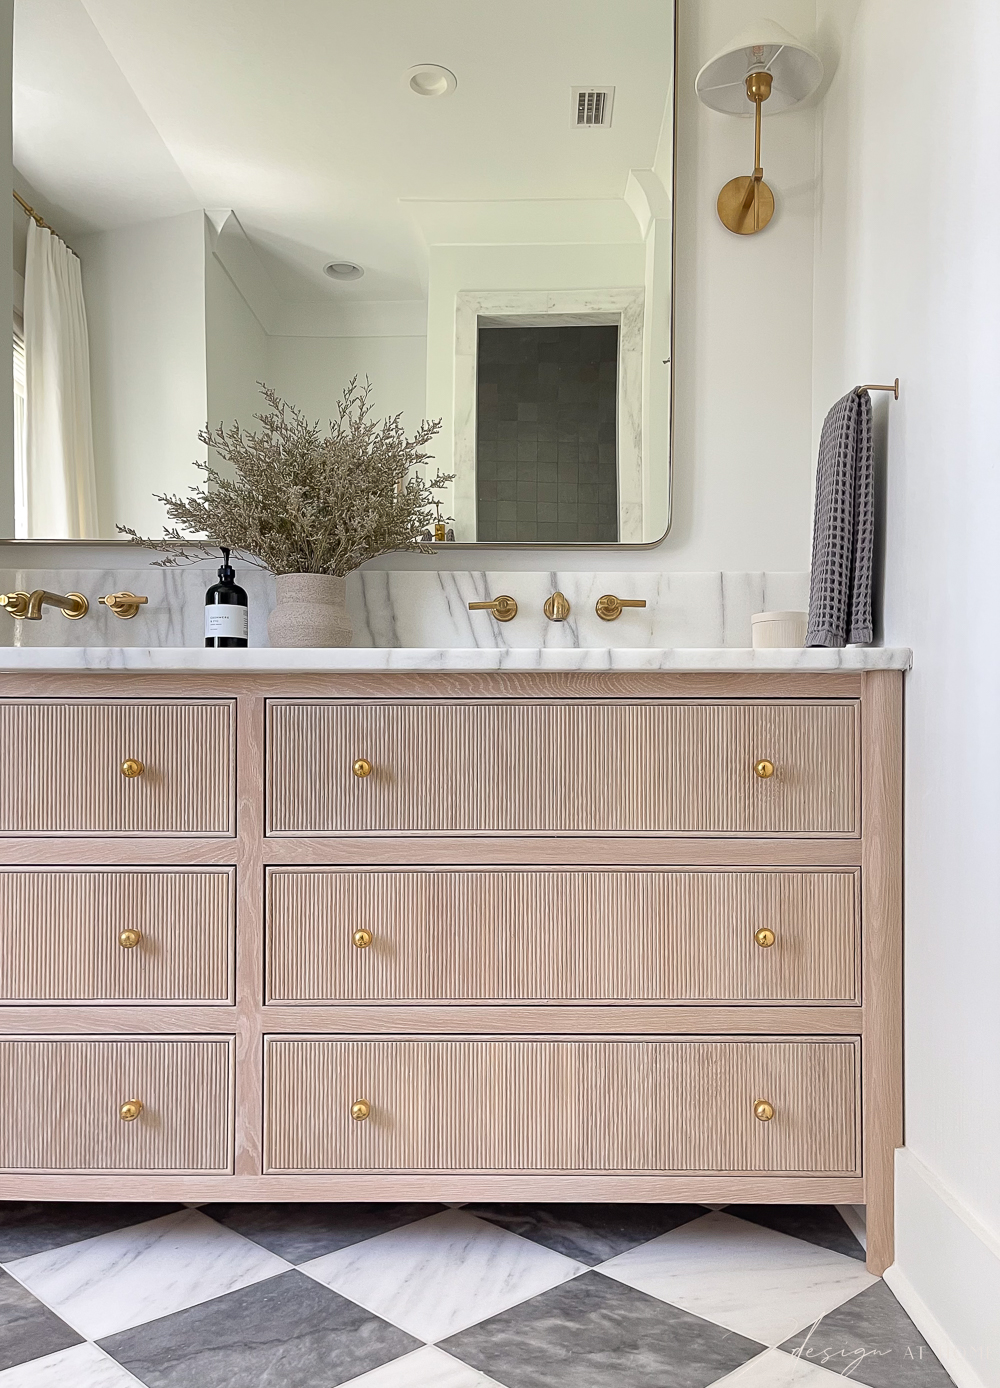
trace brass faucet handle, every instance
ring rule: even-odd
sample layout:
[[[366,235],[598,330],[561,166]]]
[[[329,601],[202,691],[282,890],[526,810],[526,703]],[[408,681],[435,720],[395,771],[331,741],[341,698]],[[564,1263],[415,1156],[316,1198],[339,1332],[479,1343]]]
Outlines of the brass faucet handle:
[[[613,621],[619,618],[624,608],[643,608],[647,606],[646,600],[639,600],[621,599],[611,594],[605,594],[598,599],[595,609],[598,617],[605,621]]]
[[[21,591],[0,594],[0,605],[14,618],[23,619],[26,615],[29,602],[29,593]]]
[[[568,600],[562,592],[557,591],[548,598],[543,607],[544,614],[550,621],[559,622],[567,620],[571,611],[571,606]]]
[[[491,601],[471,602],[467,605],[470,611],[483,610],[490,610],[497,621],[506,622],[513,620],[518,611],[518,606],[515,600],[508,595],[502,595]]]
[[[137,595],[127,590],[99,597],[99,603],[106,606],[117,617],[125,620],[134,618],[138,613],[140,607],[148,603],[148,597]]]

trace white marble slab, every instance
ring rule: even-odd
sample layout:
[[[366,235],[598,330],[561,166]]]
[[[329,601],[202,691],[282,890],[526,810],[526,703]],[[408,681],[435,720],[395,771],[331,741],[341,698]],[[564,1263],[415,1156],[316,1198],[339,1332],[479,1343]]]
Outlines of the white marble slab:
[[[433,1346],[427,1346],[403,1358],[392,1361],[344,1384],[341,1388],[502,1388],[496,1382]],[[3,1379],[0,1375],[0,1388],[4,1388]]]
[[[599,1265],[601,1273],[773,1348],[879,1280],[859,1260],[720,1212],[713,1212]]]
[[[139,1381],[131,1374],[92,1343],[85,1343],[8,1369],[0,1373],[0,1388],[137,1388]],[[456,1381],[455,1388],[467,1388],[463,1382]],[[476,1381],[470,1379],[470,1388]]]
[[[711,1388],[833,1388],[830,1374],[825,1370],[817,1367],[796,1356],[772,1349],[748,1362],[731,1374],[714,1384]]]
[[[203,648],[42,647],[34,648],[0,648],[0,671],[60,670],[201,672],[205,673],[433,671],[733,672],[846,671],[911,668],[912,654],[907,648],[850,648],[839,650],[666,649],[552,648],[518,650],[514,648],[436,649],[395,648],[207,650]]]
[[[73,1328],[93,1341],[242,1288],[288,1270],[291,1264],[195,1210],[187,1208],[147,1222],[16,1260],[5,1265],[10,1273]]]
[[[423,1341],[439,1341],[586,1272],[585,1265],[457,1209],[450,1209],[300,1265],[299,1270]]]

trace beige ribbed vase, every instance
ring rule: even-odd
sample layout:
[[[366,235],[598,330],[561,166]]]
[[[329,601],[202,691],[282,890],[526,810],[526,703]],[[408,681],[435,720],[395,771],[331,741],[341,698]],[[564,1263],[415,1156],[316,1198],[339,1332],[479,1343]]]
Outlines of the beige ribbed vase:
[[[276,577],[276,606],[269,615],[267,624],[269,641],[272,647],[347,647],[351,642],[353,630],[346,608],[346,578],[323,574],[283,574]]]

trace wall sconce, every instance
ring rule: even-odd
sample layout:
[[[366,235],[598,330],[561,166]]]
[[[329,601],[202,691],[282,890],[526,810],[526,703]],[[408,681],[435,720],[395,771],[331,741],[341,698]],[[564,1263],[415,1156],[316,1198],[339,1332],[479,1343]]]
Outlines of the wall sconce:
[[[742,235],[754,234],[768,225],[774,213],[774,197],[764,180],[761,159],[762,104],[767,100],[769,114],[779,114],[804,100],[818,88],[824,72],[820,58],[782,27],[769,20],[761,20],[742,33],[702,68],[696,79],[696,91],[701,101],[712,109],[731,115],[755,117],[755,165],[753,175],[734,178],[721,189],[717,205],[719,218],[730,231]]]

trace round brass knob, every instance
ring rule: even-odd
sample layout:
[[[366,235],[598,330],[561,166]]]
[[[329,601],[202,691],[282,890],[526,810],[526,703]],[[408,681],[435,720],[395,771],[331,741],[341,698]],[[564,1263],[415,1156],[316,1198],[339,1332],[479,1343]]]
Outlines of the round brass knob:
[[[754,1115],[756,1119],[762,1122],[766,1122],[772,1120],[775,1115],[774,1107],[767,1101],[759,1099],[754,1102],[753,1109]]]
[[[131,1099],[121,1104],[119,1111],[119,1118],[124,1122],[133,1122],[138,1118],[143,1109],[143,1102],[137,1099]]]
[[[128,758],[121,763],[120,771],[123,776],[128,779],[132,779],[141,776],[145,769],[144,764],[139,760],[132,758]]]
[[[370,1116],[371,1110],[371,1104],[366,1100],[358,1100],[353,1103],[350,1110],[351,1116],[355,1121],[364,1121]]]
[[[372,764],[365,758],[358,758],[353,763],[352,769],[355,776],[360,779],[369,776],[372,771]]]
[[[770,929],[765,927],[757,930],[754,936],[755,943],[762,948],[769,948],[774,945],[776,938],[775,933]]]
[[[121,931],[118,937],[118,942],[121,948],[128,950],[134,949],[140,943],[142,936],[140,931],[133,929],[126,929]]]
[[[774,764],[769,760],[765,758],[757,761],[754,767],[755,775],[761,779],[767,779],[773,776],[775,771]]]
[[[371,931],[365,928],[359,928],[352,933],[353,944],[360,950],[366,949],[373,943],[373,935]]]

